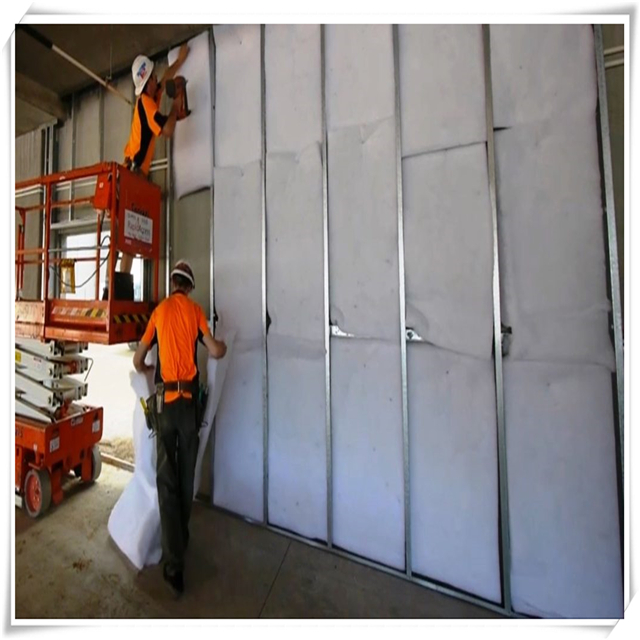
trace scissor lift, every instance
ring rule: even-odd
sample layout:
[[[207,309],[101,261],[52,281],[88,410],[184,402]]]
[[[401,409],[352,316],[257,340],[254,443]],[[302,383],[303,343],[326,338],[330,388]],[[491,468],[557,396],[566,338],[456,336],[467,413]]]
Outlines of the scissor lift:
[[[84,405],[79,402],[87,393],[87,382],[77,377],[89,373],[89,359],[83,354],[89,343],[114,344],[133,342],[140,338],[158,298],[161,191],[158,186],[116,163],[102,163],[93,166],[16,183],[16,191],[39,186],[44,196],[42,204],[16,208],[18,223],[16,258],[15,348],[16,400],[15,434],[16,461],[15,476],[16,500],[33,518],[43,514],[52,503],[57,504],[63,499],[62,478],[72,471],[84,482],[93,482],[100,475],[101,461],[98,443],[102,437],[103,409]],[[51,247],[53,214],[57,208],[88,206],[95,211],[96,238],[95,257],[72,259]],[[115,269],[119,251],[151,261],[153,270],[151,301],[116,300]],[[51,273],[80,261],[95,261],[95,300],[75,300],[53,295]],[[95,179],[95,193],[89,197],[54,200],[54,194],[63,186]],[[37,300],[23,298],[25,268],[28,264],[42,268],[41,294]],[[25,247],[26,217],[38,214],[43,227],[43,247]],[[107,261],[108,300],[101,300],[100,265]],[[108,228],[111,240],[106,247],[101,244],[102,233]]]

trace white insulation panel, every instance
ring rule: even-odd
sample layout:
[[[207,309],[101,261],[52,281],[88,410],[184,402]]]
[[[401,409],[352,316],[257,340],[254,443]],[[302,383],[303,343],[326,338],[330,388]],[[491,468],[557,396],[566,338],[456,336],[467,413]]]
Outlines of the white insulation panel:
[[[224,324],[237,330],[236,339],[216,420],[214,474],[214,504],[252,518],[262,520],[263,484],[262,297],[261,272],[262,239],[261,232],[261,179],[260,162],[254,162],[244,167],[215,168],[214,235],[214,274],[216,289],[216,309]]]
[[[393,116],[395,111],[392,29],[390,25],[327,25],[325,29],[327,124],[329,131],[351,126],[369,124]]]
[[[491,358],[493,337],[492,269],[493,257],[492,227],[485,144],[479,144],[412,157],[403,161],[406,297],[407,303],[406,322],[408,327],[415,329],[423,339],[437,346],[481,358]]]
[[[514,128],[496,133],[496,150],[501,226],[500,244],[504,306],[503,321],[513,328],[510,357],[517,360],[527,360],[600,364],[612,368],[614,364],[613,351],[608,332],[608,312],[610,307],[606,287],[606,271],[597,141],[594,114],[583,114]]]
[[[260,25],[223,25],[214,27],[214,35],[216,50],[215,96],[216,100],[215,129],[215,167],[241,166],[261,158],[261,114]]]
[[[214,462],[214,485],[213,500],[214,504],[258,521],[263,519],[263,434],[262,347],[253,345],[236,338],[228,367],[224,390],[221,396],[215,423]]]
[[[593,29],[591,24],[571,24],[517,25],[497,24],[490,27],[494,118],[494,126],[499,127],[509,127],[570,114],[595,114],[597,91]]]
[[[592,618],[620,618],[623,613],[623,602],[616,480],[614,427],[610,371],[602,367],[513,362],[506,362],[504,371],[512,561],[512,586],[514,607],[517,612],[547,617]]]
[[[270,333],[268,338],[269,374],[269,519],[271,523],[312,539],[327,540],[327,513],[326,490],[327,485],[325,411],[325,373],[324,344],[322,340],[313,342]]]
[[[262,247],[261,173],[259,161],[245,167],[215,169],[214,232],[214,272],[216,304],[219,315],[226,325],[236,328],[238,340],[262,340],[262,267],[261,263]]]
[[[311,340],[324,340],[324,300],[322,182],[322,168],[319,145],[312,145],[298,156],[281,154],[267,157],[268,181],[267,186],[267,305],[272,324],[270,330],[286,336]]]
[[[395,120],[391,118],[375,124],[351,127],[329,134],[329,260],[331,308],[331,320],[337,323],[343,331],[366,337],[396,339],[399,334],[399,304],[398,247],[395,157]]]
[[[265,30],[265,40],[267,147],[269,153],[298,152],[315,143],[320,143],[322,135],[320,35],[320,25],[266,25]]]
[[[177,199],[187,194],[212,186],[213,176],[212,104],[211,87],[211,60],[209,31],[205,31],[188,42],[189,52],[185,61],[178,71],[178,75],[184,76],[187,81],[187,92],[190,115],[177,123],[173,137],[172,155],[173,159],[174,192]],[[168,61],[171,66],[177,59],[179,48],[169,50]]]
[[[397,344],[367,340],[346,340],[332,339],[332,359],[331,363],[333,458],[334,541],[337,546],[398,569],[404,569],[404,506],[400,353]]]
[[[494,373],[492,361],[467,357],[426,345],[415,343],[408,346],[408,395],[409,401],[411,514],[413,571],[499,603],[501,596],[499,565],[497,434]]]
[[[459,146],[486,140],[484,67],[483,58],[482,27],[478,25],[429,25],[411,24],[399,26],[399,50],[403,157],[431,151]]]

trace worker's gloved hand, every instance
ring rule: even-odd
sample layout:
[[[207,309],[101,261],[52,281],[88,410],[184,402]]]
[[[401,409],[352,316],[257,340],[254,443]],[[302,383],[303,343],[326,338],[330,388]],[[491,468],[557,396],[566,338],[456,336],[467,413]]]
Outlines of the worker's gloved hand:
[[[188,107],[188,103],[186,89],[186,79],[182,76],[178,76],[174,78],[166,81],[166,92],[169,98],[173,98],[177,114],[176,118],[178,121],[187,117],[191,113]]]

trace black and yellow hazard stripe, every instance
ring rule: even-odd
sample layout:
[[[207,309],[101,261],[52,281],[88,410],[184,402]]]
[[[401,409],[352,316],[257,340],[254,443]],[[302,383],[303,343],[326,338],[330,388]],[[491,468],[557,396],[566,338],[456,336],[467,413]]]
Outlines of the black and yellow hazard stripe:
[[[96,318],[101,318],[105,316],[105,310],[102,308],[95,308],[93,309],[87,309],[84,314],[85,317]]]
[[[100,319],[106,317],[106,312],[104,308],[89,308],[77,307],[55,306],[51,312],[55,315],[60,315],[78,317],[83,317],[96,319]]]
[[[131,323],[142,324],[142,323],[146,324],[149,320],[150,316],[146,314],[121,314],[113,316],[113,320],[116,324]]]

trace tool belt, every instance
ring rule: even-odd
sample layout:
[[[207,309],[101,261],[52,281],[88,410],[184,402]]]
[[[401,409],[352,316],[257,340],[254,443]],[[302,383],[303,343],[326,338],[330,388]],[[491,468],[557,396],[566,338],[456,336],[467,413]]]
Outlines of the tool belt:
[[[158,430],[158,416],[163,412],[164,404],[164,396],[167,391],[187,392],[191,393],[196,402],[196,429],[200,429],[201,423],[206,405],[207,395],[206,390],[201,390],[199,384],[197,376],[195,380],[162,382],[156,384],[156,392],[149,397],[143,405],[147,427],[151,431],[153,436]]]

